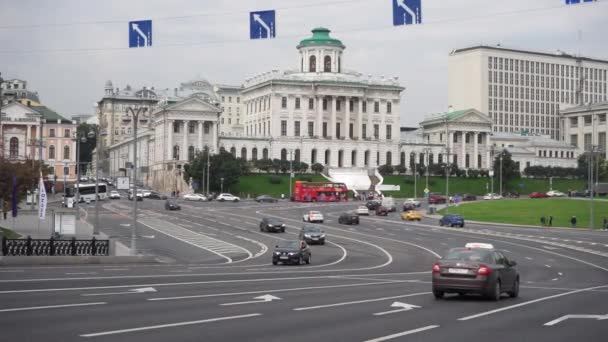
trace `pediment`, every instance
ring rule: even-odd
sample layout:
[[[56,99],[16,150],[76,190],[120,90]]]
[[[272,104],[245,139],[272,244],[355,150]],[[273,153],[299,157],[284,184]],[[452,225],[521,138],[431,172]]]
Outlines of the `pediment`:
[[[492,123],[492,120],[486,115],[476,110],[472,110],[463,114],[458,117],[453,119],[452,122],[463,123]]]
[[[203,100],[196,97],[192,97],[176,103],[170,105],[165,108],[166,111],[179,111],[198,112],[196,111],[204,112],[208,112],[217,113],[221,112],[221,109]]]
[[[28,118],[34,116],[40,116],[40,114],[31,108],[22,104],[18,102],[14,102],[2,107],[2,111],[7,117],[19,119],[22,118]]]

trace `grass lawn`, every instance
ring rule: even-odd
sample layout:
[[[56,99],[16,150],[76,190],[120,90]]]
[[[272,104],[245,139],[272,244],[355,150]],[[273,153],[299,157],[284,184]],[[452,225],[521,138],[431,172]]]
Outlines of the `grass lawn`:
[[[1,227],[0,226],[0,231],[2,234],[4,236],[9,239],[13,239],[20,238],[21,236],[13,231],[9,229]]]
[[[239,182],[227,190],[236,195],[240,195],[243,199],[248,195],[254,197],[263,194],[270,195],[279,199],[281,194],[285,194],[286,199],[289,197],[289,174],[279,174],[279,175],[260,173],[262,174],[253,174],[240,177]],[[327,181],[322,175],[305,175],[304,178],[309,178],[313,181]],[[280,184],[270,184],[270,176],[276,176],[281,180]],[[293,181],[299,180],[300,176],[297,174]]]
[[[570,220],[572,216],[576,216],[577,220],[577,227],[582,228],[589,228],[590,201],[585,199],[551,198],[543,199],[528,199],[500,200],[486,201],[463,204],[456,207],[451,206],[448,212],[462,214],[467,220],[490,222],[507,223],[529,225],[536,225],[540,226],[540,217],[544,215],[547,219],[551,214],[553,217],[553,226],[558,227],[570,227]],[[594,200],[594,228],[601,228],[604,217],[608,217],[608,201],[604,200]],[[444,213],[445,209],[439,212]]]

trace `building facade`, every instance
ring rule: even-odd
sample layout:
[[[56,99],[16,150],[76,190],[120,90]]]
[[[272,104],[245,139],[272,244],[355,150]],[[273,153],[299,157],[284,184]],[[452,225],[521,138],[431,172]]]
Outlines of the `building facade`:
[[[474,108],[486,114],[493,120],[493,132],[509,132],[547,135],[556,140],[560,139],[560,129],[559,110],[573,106],[606,101],[607,95],[607,79],[608,61],[571,55],[561,52],[553,54],[486,46],[477,46],[451,51],[448,60],[448,103],[455,108]]]
[[[0,83],[0,90],[1,94],[0,98],[2,99],[2,105],[6,105],[13,102],[18,102],[24,105],[29,106],[40,106],[40,101],[37,92],[33,92],[27,88],[27,81],[16,79],[9,80],[5,80]]]
[[[220,106],[221,110],[219,128],[220,136],[244,136],[244,124],[243,126],[244,119],[243,106],[241,102],[241,96],[242,86],[216,85],[214,89],[220,101]]]
[[[588,152],[594,147],[596,152],[601,152],[605,157],[608,150],[608,143],[606,138],[608,131],[608,125],[606,121],[608,112],[608,102],[603,102],[583,106],[579,106],[561,111],[562,123],[564,130],[562,140],[576,148],[579,153]]]

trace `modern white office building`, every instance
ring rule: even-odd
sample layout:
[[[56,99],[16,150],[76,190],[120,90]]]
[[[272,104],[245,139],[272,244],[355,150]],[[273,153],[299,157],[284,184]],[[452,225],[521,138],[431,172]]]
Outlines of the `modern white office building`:
[[[573,106],[607,101],[607,79],[608,61],[572,55],[559,51],[555,54],[512,49],[496,46],[475,46],[455,50],[450,53],[448,60],[448,104],[455,108],[474,108],[489,115],[493,122],[493,131],[548,135],[553,139],[560,139],[560,129],[559,110]]]

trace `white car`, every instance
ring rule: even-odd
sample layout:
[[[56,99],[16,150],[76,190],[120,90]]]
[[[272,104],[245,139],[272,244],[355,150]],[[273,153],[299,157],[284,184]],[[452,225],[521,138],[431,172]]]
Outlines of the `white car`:
[[[321,212],[317,211],[309,211],[309,212],[303,215],[303,221],[305,222],[309,222],[313,223],[316,222],[323,223],[324,219],[324,218]]]
[[[489,193],[483,196],[484,201],[485,200],[490,200],[500,199],[504,198],[500,195],[495,193]]]
[[[229,201],[236,202],[240,201],[240,198],[229,193],[221,193],[223,194],[219,194],[216,199],[221,202],[225,201]]]
[[[144,198],[148,198],[151,195],[152,191],[147,189],[142,189],[141,191],[143,195]]]
[[[111,192],[110,190],[109,197],[111,199],[120,199],[121,197],[120,193],[118,191],[114,190],[112,190]]]
[[[369,209],[365,206],[359,206],[355,211],[357,215],[369,215]]]
[[[556,190],[552,190],[546,193],[546,195],[550,197],[564,197],[567,195],[564,193]]]
[[[421,206],[421,202],[413,198],[408,198],[403,202],[403,206],[404,205],[410,204],[416,207],[420,207]]]
[[[183,196],[184,200],[193,201],[207,201],[207,197],[204,196],[200,194],[196,194],[187,194]]]

